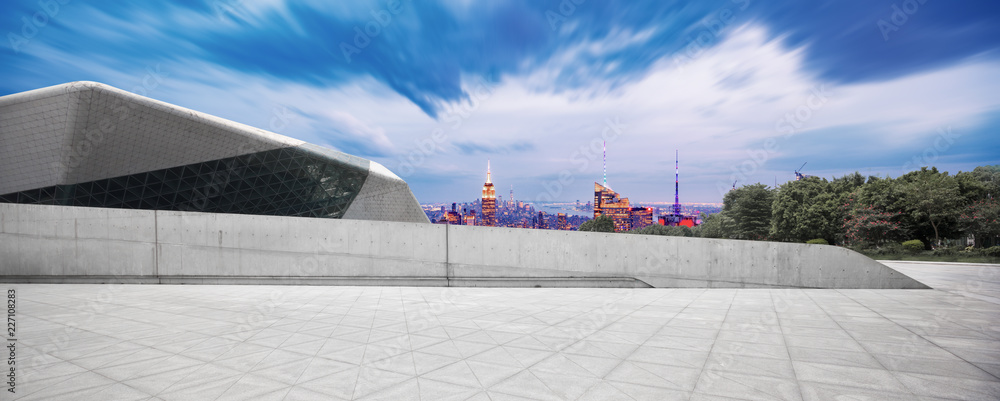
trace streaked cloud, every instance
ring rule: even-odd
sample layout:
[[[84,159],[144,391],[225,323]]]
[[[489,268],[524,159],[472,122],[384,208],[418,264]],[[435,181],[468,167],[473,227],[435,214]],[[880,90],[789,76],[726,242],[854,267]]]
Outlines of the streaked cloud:
[[[13,1],[0,6],[0,28],[25,39],[0,48],[1,95],[77,80],[95,80],[129,90],[139,88],[158,99],[377,160],[408,180],[421,201],[472,200],[482,180],[486,157],[493,160],[495,182],[502,187],[513,185],[522,200],[553,193],[551,182],[569,174],[572,184],[562,186],[556,199],[589,199],[589,182],[601,179],[601,158],[592,150],[611,120],[620,121],[622,133],[609,142],[609,182],[636,200],[654,200],[672,197],[673,150],[681,150],[683,201],[715,201],[736,175],[743,182],[787,181],[794,169],[807,160],[812,174],[831,176],[856,171],[896,175],[934,143],[938,130],[948,126],[960,135],[933,162],[950,170],[1000,163],[1000,155],[982,150],[1000,148],[1000,137],[988,134],[1000,127],[1000,61],[998,57],[1000,2],[925,2],[885,39],[877,23],[892,16],[894,2],[706,1],[582,2],[553,27],[545,12],[559,9],[560,1],[465,2],[461,1],[401,1],[398,8],[385,1],[319,2],[224,0],[157,3],[63,3],[29,39],[23,35],[23,20],[43,11],[36,1]],[[163,84],[147,90],[150,71],[158,71]],[[345,57],[343,43],[358,49]]]

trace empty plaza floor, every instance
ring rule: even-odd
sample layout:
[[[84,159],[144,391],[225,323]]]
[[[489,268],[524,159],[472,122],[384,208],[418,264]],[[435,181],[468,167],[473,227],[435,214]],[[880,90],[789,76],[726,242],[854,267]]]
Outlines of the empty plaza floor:
[[[16,393],[1,392],[0,399],[41,400],[342,400],[734,400],[998,400],[1000,391],[1000,266],[950,265],[885,262],[936,289],[930,290],[720,289],[523,289],[265,286],[66,285],[5,285],[16,293]]]

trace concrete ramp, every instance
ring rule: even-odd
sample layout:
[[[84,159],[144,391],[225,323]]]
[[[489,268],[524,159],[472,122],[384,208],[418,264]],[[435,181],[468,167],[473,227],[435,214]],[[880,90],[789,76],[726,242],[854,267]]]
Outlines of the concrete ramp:
[[[501,285],[505,277],[592,277],[609,276],[632,277],[656,288],[692,287],[701,288],[842,288],[921,289],[929,287],[901,273],[854,251],[836,246],[787,243],[606,233],[455,226],[448,226],[449,263],[453,280],[461,280],[464,285],[488,284]]]
[[[453,226],[412,223],[78,207],[0,203],[0,282],[158,283],[443,286],[783,288],[861,288],[878,289],[929,288],[920,282],[853,251],[833,246],[602,233]]]

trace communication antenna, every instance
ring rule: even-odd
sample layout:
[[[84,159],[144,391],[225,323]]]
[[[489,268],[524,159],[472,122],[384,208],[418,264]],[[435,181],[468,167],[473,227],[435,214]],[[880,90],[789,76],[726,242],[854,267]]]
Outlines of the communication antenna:
[[[681,215],[681,207],[679,201],[679,150],[675,150],[675,194],[674,215]]]
[[[603,183],[605,188],[607,188],[606,166],[606,141],[604,141],[603,144],[603,170]]]

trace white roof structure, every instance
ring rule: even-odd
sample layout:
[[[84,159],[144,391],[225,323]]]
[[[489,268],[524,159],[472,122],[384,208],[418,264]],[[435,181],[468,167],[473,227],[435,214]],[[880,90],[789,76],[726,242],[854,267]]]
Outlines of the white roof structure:
[[[60,205],[278,215],[411,222],[429,222],[405,181],[377,163],[260,129],[137,95],[101,83],[75,82],[0,97],[0,202],[56,204]]]

